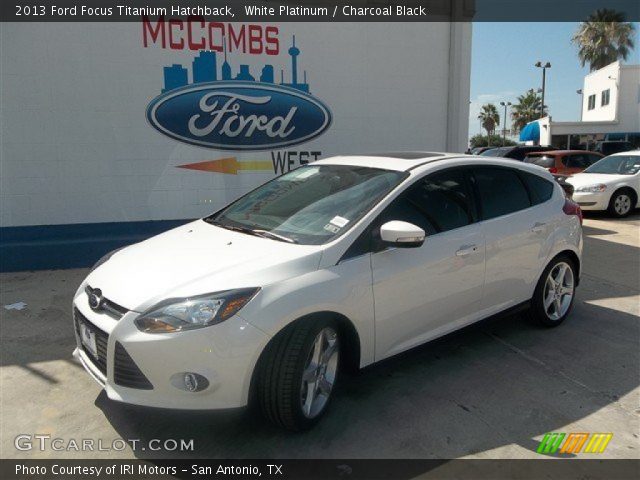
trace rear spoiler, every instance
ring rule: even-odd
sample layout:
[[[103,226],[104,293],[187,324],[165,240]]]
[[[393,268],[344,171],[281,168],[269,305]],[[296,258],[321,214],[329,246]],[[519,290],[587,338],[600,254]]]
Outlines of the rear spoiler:
[[[573,194],[574,192],[574,186],[566,182],[566,179],[569,177],[565,175],[553,175],[553,176],[556,181],[563,189],[565,193],[565,195],[568,199],[572,199]]]

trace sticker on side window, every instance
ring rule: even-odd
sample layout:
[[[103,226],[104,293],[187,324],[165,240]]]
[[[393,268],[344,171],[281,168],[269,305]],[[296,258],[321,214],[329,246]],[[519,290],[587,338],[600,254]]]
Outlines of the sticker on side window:
[[[334,218],[330,220],[330,223],[336,226],[341,228],[345,226],[349,223],[349,220],[343,217],[339,216],[335,216]]]

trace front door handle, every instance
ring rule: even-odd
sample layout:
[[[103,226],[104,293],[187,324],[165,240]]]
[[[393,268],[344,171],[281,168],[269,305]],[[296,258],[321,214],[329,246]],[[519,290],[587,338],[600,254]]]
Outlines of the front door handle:
[[[459,248],[456,252],[456,256],[460,257],[464,257],[469,255],[477,251],[478,250],[477,245],[473,244],[474,245],[464,245]]]
[[[532,232],[537,233],[542,233],[545,229],[546,224],[544,223],[536,222],[531,229]]]

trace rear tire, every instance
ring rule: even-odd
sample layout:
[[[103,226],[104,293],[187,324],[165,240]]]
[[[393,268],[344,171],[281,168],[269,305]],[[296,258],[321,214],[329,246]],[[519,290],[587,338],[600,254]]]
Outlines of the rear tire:
[[[623,218],[630,214],[635,206],[637,200],[634,192],[628,188],[624,188],[614,192],[609,203],[608,210],[609,214],[617,218]]]
[[[274,424],[292,431],[302,431],[311,428],[326,411],[332,397],[333,388],[337,377],[340,348],[339,330],[334,321],[328,319],[308,319],[297,321],[280,332],[268,346],[260,361],[257,382],[257,391],[258,401],[265,417]]]
[[[577,281],[576,266],[571,258],[566,255],[558,255],[548,265],[543,272],[536,287],[528,314],[533,321],[547,327],[555,327],[561,324],[571,312],[575,296],[575,289]]]

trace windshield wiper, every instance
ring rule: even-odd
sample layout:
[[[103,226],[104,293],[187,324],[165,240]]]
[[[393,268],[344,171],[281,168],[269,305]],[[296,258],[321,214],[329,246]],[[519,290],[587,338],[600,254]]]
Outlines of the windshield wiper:
[[[285,236],[273,233],[272,232],[260,229],[254,229],[247,227],[236,226],[228,224],[223,223],[217,220],[207,220],[210,224],[221,227],[226,229],[260,237],[265,238],[269,238],[290,243],[298,243],[296,240]]]
[[[294,239],[268,231],[259,229],[255,229],[251,231],[257,235],[273,239],[290,243],[298,243],[298,241]]]
[[[243,233],[257,235],[254,231],[254,230],[247,227],[243,227],[231,225],[229,224],[223,223],[217,220],[205,220],[209,223],[216,226],[226,229]]]

